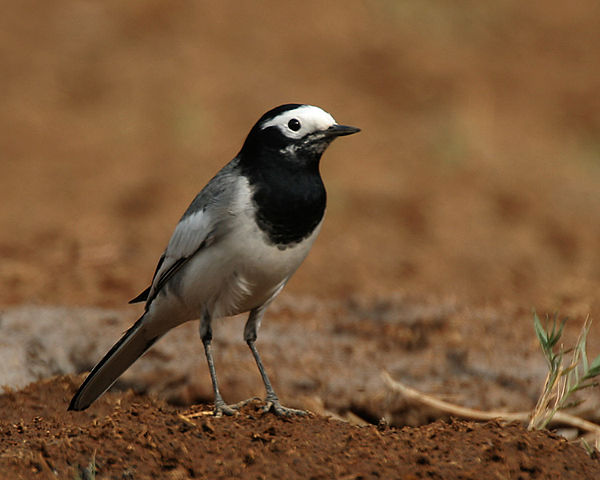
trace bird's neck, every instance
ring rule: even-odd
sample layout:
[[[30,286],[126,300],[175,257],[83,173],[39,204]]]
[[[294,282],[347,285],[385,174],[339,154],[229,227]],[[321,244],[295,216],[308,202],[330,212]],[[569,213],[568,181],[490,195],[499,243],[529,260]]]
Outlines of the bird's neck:
[[[259,227],[266,235],[270,242],[282,248],[293,246],[309,236],[323,219],[326,203],[326,192],[319,171],[319,158],[282,160],[281,156],[267,155],[252,158],[253,165],[244,167],[244,161],[241,162],[242,172],[248,179],[253,195],[252,201],[256,207],[256,220]]]

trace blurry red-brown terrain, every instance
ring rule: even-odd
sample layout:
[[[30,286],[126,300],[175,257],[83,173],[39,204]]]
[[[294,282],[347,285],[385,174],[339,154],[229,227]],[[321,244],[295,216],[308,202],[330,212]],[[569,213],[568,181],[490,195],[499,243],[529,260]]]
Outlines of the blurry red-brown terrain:
[[[403,383],[457,404],[484,410],[530,411],[542,388],[547,368],[532,326],[532,311],[569,318],[563,342],[571,346],[588,315],[595,320],[600,303],[600,4],[590,0],[566,6],[560,2],[396,2],[392,1],[298,2],[13,2],[4,6],[0,22],[0,284],[0,383],[8,388],[0,398],[0,478],[74,478],[94,459],[100,478],[600,478],[600,463],[579,445],[549,431],[529,432],[521,425],[460,420],[389,393],[380,377],[384,370]],[[262,414],[251,404],[238,417],[220,419],[193,414],[210,408],[211,387],[195,325],[189,323],[166,336],[122,378],[115,388],[83,414],[65,410],[82,377],[141,312],[125,303],[146,287],[175,224],[195,194],[238,151],[251,125],[268,109],[287,102],[312,103],[330,112],[339,122],[362,128],[361,134],[336,141],[322,158],[321,170],[328,192],[328,209],[321,234],[308,258],[267,313],[257,342],[276,388],[286,404],[316,412],[309,417],[286,420]],[[227,401],[263,394],[260,378],[242,338],[243,318],[215,325],[216,363]],[[589,421],[600,422],[597,392],[573,412]],[[592,323],[587,348],[591,357],[600,353],[600,325]]]

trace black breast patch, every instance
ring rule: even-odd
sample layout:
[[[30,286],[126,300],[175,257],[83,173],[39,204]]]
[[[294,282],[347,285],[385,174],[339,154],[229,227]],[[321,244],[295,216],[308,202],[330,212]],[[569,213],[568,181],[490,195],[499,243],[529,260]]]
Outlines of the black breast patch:
[[[258,169],[247,175],[253,192],[253,202],[256,207],[256,222],[260,229],[264,232],[271,243],[282,249],[295,245],[309,236],[319,224],[323,217],[326,205],[326,192],[318,170],[310,172],[305,169],[275,168],[271,165],[269,169]]]

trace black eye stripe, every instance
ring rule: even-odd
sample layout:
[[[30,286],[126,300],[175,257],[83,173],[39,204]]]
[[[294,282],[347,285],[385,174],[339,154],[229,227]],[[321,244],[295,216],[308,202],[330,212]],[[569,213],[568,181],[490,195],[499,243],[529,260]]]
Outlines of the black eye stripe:
[[[288,123],[288,128],[293,131],[297,131],[300,130],[301,126],[301,124],[299,120],[295,118],[292,118]]]

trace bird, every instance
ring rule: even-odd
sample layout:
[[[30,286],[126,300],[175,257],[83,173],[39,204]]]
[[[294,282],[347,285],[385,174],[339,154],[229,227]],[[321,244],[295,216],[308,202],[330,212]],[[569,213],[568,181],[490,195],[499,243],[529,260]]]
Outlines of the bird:
[[[249,312],[242,335],[253,356],[266,390],[263,411],[285,416],[306,413],[282,405],[272,386],[255,344],[265,311],[281,291],[308,254],[321,228],[326,207],[326,191],[320,172],[320,157],[335,138],[360,132],[359,128],[338,124],[331,115],[319,107],[306,104],[291,103],[278,106],[265,113],[250,130],[238,154],[217,173],[196,196],[183,214],[159,260],[150,286],[128,303],[145,302],[143,314],[123,335],[89,373],[71,400],[68,410],[83,411],[114,384],[116,380],[161,337],[176,326],[192,320],[199,320],[199,331],[209,369],[214,397],[214,416],[235,415],[244,402],[229,405],[224,400],[219,389],[211,345],[213,320]]]

